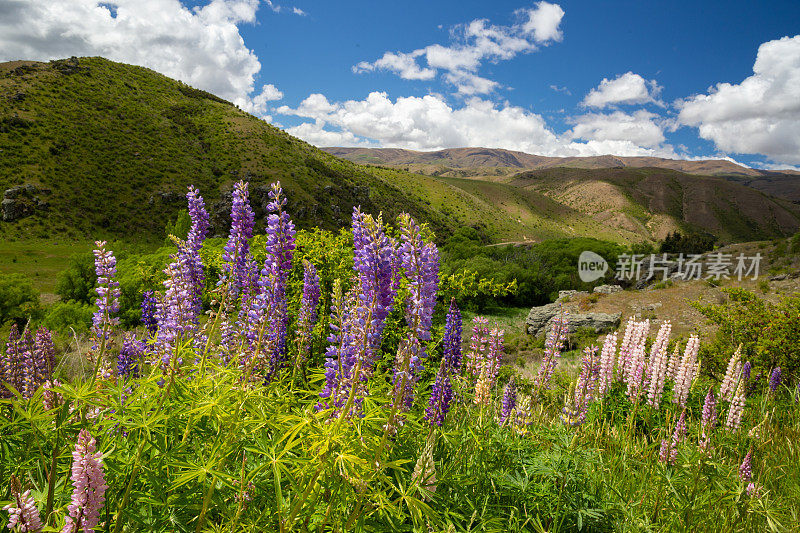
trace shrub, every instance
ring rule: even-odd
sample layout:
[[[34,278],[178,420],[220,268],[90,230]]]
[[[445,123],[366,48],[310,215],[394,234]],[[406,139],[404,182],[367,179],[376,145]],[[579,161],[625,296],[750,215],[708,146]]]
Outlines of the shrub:
[[[698,302],[691,304],[713,323],[720,327],[712,343],[703,347],[702,353],[705,369],[717,378],[724,374],[729,358],[739,345],[742,344],[742,359],[751,361],[754,372],[768,373],[776,366],[780,366],[784,374],[797,376],[800,372],[800,295],[785,298],[776,304],[760,298],[753,292],[739,288],[726,288],[721,290],[729,296],[725,303],[705,305]]]
[[[60,297],[62,301],[73,301],[85,304],[90,304],[95,296],[94,289],[96,278],[95,272],[94,257],[90,251],[86,253],[76,254],[70,257],[67,269],[59,274],[55,291]]]
[[[56,302],[49,310],[44,318],[43,322],[46,327],[63,335],[70,335],[73,329],[77,334],[88,330],[92,323],[93,306],[74,301],[67,302]]]
[[[38,293],[34,288],[31,280],[22,274],[0,275],[0,325],[11,320],[21,327],[30,319],[38,319],[41,315],[41,308]]]

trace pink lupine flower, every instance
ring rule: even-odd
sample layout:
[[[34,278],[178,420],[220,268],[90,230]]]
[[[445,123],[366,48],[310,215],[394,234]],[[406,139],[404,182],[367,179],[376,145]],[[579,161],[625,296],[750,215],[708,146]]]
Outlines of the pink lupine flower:
[[[667,356],[667,347],[671,330],[671,323],[668,321],[664,321],[651,348],[650,359],[648,365],[648,404],[655,406],[659,406],[663,390],[664,384],[667,372],[668,363]]]
[[[71,480],[74,488],[67,518],[62,533],[76,533],[82,529],[87,533],[91,531],[98,525],[100,518],[100,511],[105,501],[104,493],[107,488],[104,478],[102,458],[102,454],[96,451],[96,440],[85,430],[81,430],[74,450],[72,453],[73,459]]]
[[[753,451],[749,450],[744,458],[742,463],[739,468],[739,479],[748,484],[751,480],[752,476],[752,452]]]
[[[626,329],[626,339],[624,339],[620,349],[620,356],[618,366],[622,380],[629,383],[632,378],[631,374],[633,373],[636,366],[641,362],[642,368],[636,370],[637,373],[643,371],[644,360],[636,360],[636,364],[634,364],[634,352],[640,347],[642,351],[642,355],[644,355],[645,343],[650,327],[650,321],[648,319],[640,322],[633,321],[629,322],[628,327],[632,329],[629,337]]]
[[[544,354],[536,379],[537,388],[547,388],[560,358],[560,352],[566,339],[568,329],[569,317],[567,311],[563,311],[555,316],[552,322],[546,338]]]
[[[739,384],[730,403],[728,414],[726,420],[726,428],[730,431],[738,430],[741,424],[746,400],[744,393],[744,388],[741,383]]]
[[[466,355],[466,367],[468,372],[474,376],[479,376],[481,370],[480,366],[483,359],[483,354],[485,353],[488,340],[488,319],[481,316],[477,316],[473,318],[473,332],[470,341],[470,347],[469,351]]]
[[[735,389],[742,373],[741,350],[741,344],[731,357],[728,364],[726,374],[720,389],[720,399],[726,401],[731,401]]]
[[[667,368],[667,378],[674,382],[677,377],[677,375],[680,365],[681,358],[680,353],[680,343],[676,342],[673,352],[670,356]]]
[[[645,349],[644,342],[634,348],[628,361],[628,370],[626,378],[627,390],[627,395],[631,401],[636,401],[641,393],[645,364]]]
[[[613,375],[617,345],[617,333],[615,332],[606,336],[601,352],[600,359],[600,371],[598,387],[598,397],[603,398],[613,379]]]
[[[697,370],[697,357],[699,349],[699,339],[696,335],[692,335],[689,339],[686,345],[680,368],[677,375],[673,392],[673,402],[683,407],[685,407],[689,392]]]
[[[716,400],[713,392],[713,388],[710,388],[705,399],[702,411],[701,430],[701,441],[700,446],[703,450],[707,449],[710,440],[711,434],[716,424],[717,411],[716,408]]]
[[[43,526],[39,513],[34,500],[30,493],[30,489],[22,493],[14,492],[14,497],[16,505],[12,504],[7,505],[3,509],[9,512],[9,521],[7,526],[10,530],[27,533],[36,533],[41,531]]]

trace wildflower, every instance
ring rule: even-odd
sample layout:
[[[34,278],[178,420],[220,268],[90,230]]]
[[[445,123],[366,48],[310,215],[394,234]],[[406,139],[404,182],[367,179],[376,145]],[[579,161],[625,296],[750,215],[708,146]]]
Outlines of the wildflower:
[[[648,365],[648,404],[654,406],[659,406],[663,390],[664,384],[668,369],[667,350],[667,346],[671,330],[671,323],[668,321],[664,321],[651,348],[650,357]]]
[[[92,530],[98,525],[100,517],[100,511],[105,501],[104,493],[107,488],[104,478],[102,456],[101,452],[96,452],[96,441],[86,430],[81,430],[74,451],[72,452],[73,460],[71,472],[72,483],[74,488],[69,508],[69,515],[62,533],[76,533],[82,529],[87,532]]]
[[[659,455],[659,460],[664,463],[674,465],[676,461],[678,451],[677,447],[686,435],[686,412],[684,408],[678,420],[674,431],[670,440],[662,440]]]
[[[584,349],[581,372],[576,383],[574,391],[574,401],[571,403],[572,409],[569,414],[572,418],[572,425],[580,425],[585,422],[589,405],[595,398],[595,392],[599,375],[596,346],[591,346]]]
[[[696,335],[692,335],[687,342],[679,371],[675,382],[675,386],[673,392],[673,402],[681,406],[685,407],[688,396],[692,383],[697,372],[697,356],[699,349],[699,339]]]
[[[456,303],[453,297],[445,321],[445,329],[443,343],[443,361],[451,368],[453,373],[457,374],[460,373],[462,361],[462,349],[461,345],[462,327],[461,313]]]
[[[232,196],[231,219],[231,227],[228,240],[223,250],[222,258],[224,262],[222,268],[222,277],[220,284],[227,282],[229,295],[237,295],[244,289],[248,289],[252,280],[252,269],[250,251],[250,240],[253,236],[254,214],[249,202],[248,183],[239,180],[234,186]]]
[[[567,311],[563,311],[555,316],[552,322],[546,338],[544,354],[536,379],[537,388],[547,388],[560,358],[560,352],[566,339],[568,328],[569,319]]]
[[[681,359],[680,354],[680,343],[676,341],[674,349],[671,354],[669,360],[667,368],[667,372],[666,377],[674,382],[677,376],[677,373],[679,369]]]
[[[450,371],[447,364],[443,362],[440,366],[434,383],[432,389],[428,405],[424,417],[431,425],[435,425],[441,427],[450,408],[453,396],[453,391],[450,379]]]
[[[476,383],[475,388],[474,403],[477,405],[488,406],[491,399],[491,383],[488,378],[486,370],[484,367]]]
[[[781,367],[775,367],[772,371],[770,375],[769,384],[770,393],[775,393],[777,390],[781,382]]]
[[[304,258],[303,262],[304,268],[304,274],[303,291],[300,309],[298,315],[297,324],[298,352],[295,364],[296,368],[302,368],[307,358],[310,348],[312,331],[317,320],[317,308],[320,296],[320,278],[313,264]]]
[[[713,388],[710,388],[705,398],[702,411],[701,428],[701,448],[706,449],[711,436],[711,434],[716,424],[717,411],[716,410],[716,400],[713,392]]]
[[[642,391],[642,381],[646,364],[645,351],[645,345],[643,343],[634,347],[628,360],[628,372],[625,380],[627,385],[627,389],[626,393],[631,401],[637,401]]]
[[[531,397],[527,395],[524,395],[519,398],[516,406],[514,410],[512,421],[514,432],[522,435],[528,433],[528,427],[532,421],[531,418]]]
[[[622,380],[626,382],[633,391],[637,391],[639,386],[635,384],[635,376],[630,375],[633,373],[639,375],[639,380],[644,367],[645,344],[650,328],[650,323],[649,319],[639,322],[631,319],[626,326],[626,331],[620,349],[620,355],[618,363],[618,369]],[[642,354],[636,354],[636,349],[641,349]]]
[[[498,375],[504,349],[504,330],[493,328],[489,333],[487,349],[483,364],[487,371],[487,376],[493,385]]]
[[[200,298],[205,279],[202,260],[199,254],[209,228],[209,216],[206,210],[204,201],[195,187],[189,185],[187,196],[188,212],[191,220],[191,224],[183,251],[187,256],[188,269],[191,282],[192,298],[195,314],[199,315],[202,311]]]
[[[617,347],[617,333],[615,332],[606,336],[601,352],[600,359],[600,366],[598,384],[598,397],[603,398],[613,379],[613,374],[615,363],[615,358]]]
[[[479,376],[481,372],[481,366],[484,356],[488,339],[488,319],[481,316],[475,316],[473,319],[473,332],[470,341],[470,349],[467,355],[466,367],[468,372],[474,376]]]
[[[744,375],[741,362],[741,344],[731,357],[728,364],[725,377],[723,380],[720,390],[720,398],[725,401],[730,401],[734,391],[740,378]],[[748,378],[749,376],[749,366],[748,368]]]
[[[517,398],[516,384],[513,376],[510,381],[506,385],[503,392],[501,411],[499,417],[499,423],[503,425],[509,420],[516,406]]]
[[[23,387],[24,376],[23,357],[21,353],[22,349],[19,330],[16,324],[12,323],[7,343],[2,366],[2,376],[1,381],[10,385],[19,392]],[[11,391],[4,386],[0,392],[6,398],[11,397]]]
[[[750,362],[751,361],[748,361],[744,363],[742,370],[742,379],[746,382],[750,380],[751,376],[751,372],[752,366]]]
[[[43,389],[43,405],[45,410],[50,410],[55,408],[62,404],[63,404],[63,395],[54,391],[53,387],[59,387],[63,384],[57,380],[47,381],[42,385]]]
[[[117,362],[117,375],[121,377],[128,377],[135,378],[139,376],[139,361],[146,348],[145,342],[138,340],[133,334],[126,334],[123,341],[123,345],[118,355]]]
[[[726,428],[730,431],[734,431],[738,429],[741,423],[745,405],[745,401],[744,385],[740,382],[733,394],[733,398],[731,400],[728,413],[726,420]]]
[[[31,397],[38,386],[37,373],[37,366],[34,353],[34,342],[30,332],[26,327],[18,344],[17,349],[17,355],[20,359],[22,374],[21,390],[23,397],[27,399]]]
[[[395,388],[394,399],[401,399],[406,409],[410,408],[413,401],[413,389],[418,379],[422,366],[421,360],[426,357],[424,343],[431,339],[431,324],[438,286],[439,256],[435,244],[424,242],[421,229],[407,213],[399,216],[401,232],[401,244],[398,250],[401,257],[401,264],[409,281],[408,287],[409,295],[406,301],[406,321],[410,329],[409,350],[406,354],[406,359],[398,358],[395,365],[393,379]]]
[[[20,494],[17,490],[12,490],[15,502],[6,506],[2,509],[8,511],[9,515],[9,521],[7,525],[9,529],[14,531],[35,533],[41,531],[43,526],[35,501],[28,490]]]
[[[437,487],[436,483],[435,464],[433,457],[434,434],[432,432],[427,439],[425,446],[415,465],[414,471],[412,475],[412,480],[420,485],[419,486],[429,492],[435,492]],[[430,497],[426,495],[422,498],[427,501]]]
[[[753,451],[749,450],[746,455],[742,463],[739,468],[739,477],[742,482],[747,483],[751,481],[752,475],[752,452]]]
[[[149,333],[152,335],[156,333],[158,323],[156,317],[156,307],[157,301],[152,290],[147,290],[142,294],[141,313],[141,321]]]
[[[36,368],[36,379],[38,384],[43,383],[51,378],[56,365],[55,348],[52,339],[51,333],[46,327],[41,327],[37,330],[34,342],[34,357]]]
[[[752,497],[757,498],[761,496],[761,487],[757,483],[751,482],[747,485],[746,491],[748,496]]]

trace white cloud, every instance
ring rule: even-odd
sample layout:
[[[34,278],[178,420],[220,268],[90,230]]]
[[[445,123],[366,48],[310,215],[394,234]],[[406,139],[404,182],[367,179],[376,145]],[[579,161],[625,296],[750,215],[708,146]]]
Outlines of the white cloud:
[[[113,0],[102,2],[90,0],[20,0],[0,4],[0,61],[20,59],[46,60],[75,56],[102,56],[112,60],[144,66],[234,102],[245,110],[257,113],[272,93],[262,93],[251,101],[256,75],[262,67],[255,53],[247,48],[239,32],[239,24],[254,23],[259,0],[213,0],[203,6],[188,9],[177,0]]]
[[[297,7],[292,7],[292,12],[297,15],[302,16],[306,16],[307,14],[306,12],[301,9]]]
[[[572,95],[571,91],[565,86],[559,86],[554,84],[550,84],[550,89],[556,92],[566,94],[570,96]]]
[[[261,92],[252,99],[251,104],[246,110],[270,122],[272,117],[266,115],[269,106],[268,102],[281,100],[284,95],[277,87],[272,84],[263,85]]]
[[[271,0],[265,0],[265,2],[270,9],[275,13],[285,13],[290,12],[296,15],[301,16],[305,16],[308,14],[301,9],[297,7],[285,8],[285,6],[280,5],[276,3]]]
[[[372,92],[365,99],[331,103],[323,94],[312,94],[294,109],[287,106],[280,107],[276,112],[314,120],[286,130],[291,134],[319,146],[358,146],[391,147],[419,150],[433,150],[456,147],[479,147],[502,148],[549,156],[584,156],[609,154],[677,157],[669,145],[665,145],[662,131],[656,122],[657,115],[644,111],[628,115],[621,112],[607,115],[589,114],[574,119],[574,129],[560,136],[549,128],[542,116],[508,104],[501,106],[493,102],[475,97],[469,99],[459,108],[452,107],[439,94],[420,97],[401,97],[393,101],[384,92]]]
[[[654,103],[662,105],[656,98],[662,89],[655,80],[646,80],[641,76],[632,72],[627,72],[612,80],[604,78],[597,88],[592,89],[582,101],[583,106],[602,108],[610,105],[621,104],[631,105],[636,104]]]
[[[360,73],[381,70],[392,72],[404,79],[415,80],[426,80],[434,78],[439,71],[444,71],[444,80],[456,87],[460,95],[488,94],[501,85],[497,82],[480,76],[476,73],[485,61],[509,60],[521,53],[528,53],[553,41],[560,41],[563,36],[560,25],[564,12],[560,6],[542,1],[530,8],[521,9],[514,12],[520,22],[507,26],[493,25],[483,18],[455,27],[451,33],[455,42],[447,46],[434,44],[408,52],[385,52],[381,58],[373,62],[363,61],[353,66],[353,72]],[[417,62],[425,60],[425,67]]]
[[[777,163],[800,164],[800,35],[766,42],[760,45],[753,69],[754,74],[738,84],[720,83],[707,94],[701,94],[677,101],[675,105],[680,111],[677,119],[681,124],[697,127],[702,138],[713,141],[718,149],[728,152],[748,154],[763,154]]]
[[[642,147],[651,148],[659,147],[665,140],[662,127],[656,121],[660,116],[645,110],[639,110],[631,114],[618,111],[609,114],[595,113],[589,113],[572,118],[573,127],[569,134],[572,138],[585,140],[610,141],[629,141],[634,144]]]

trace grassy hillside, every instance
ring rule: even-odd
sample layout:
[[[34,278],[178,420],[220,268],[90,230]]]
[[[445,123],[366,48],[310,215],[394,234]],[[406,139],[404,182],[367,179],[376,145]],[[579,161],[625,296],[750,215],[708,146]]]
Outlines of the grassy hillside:
[[[577,169],[556,168],[526,172],[517,175],[509,184],[543,194],[607,224],[636,231],[646,228],[655,238],[663,238],[668,232],[681,227],[688,229],[711,232],[725,242],[766,239],[791,234],[796,231],[800,222],[800,210],[798,206],[721,178],[695,176],[668,169],[643,168],[639,169]]]

